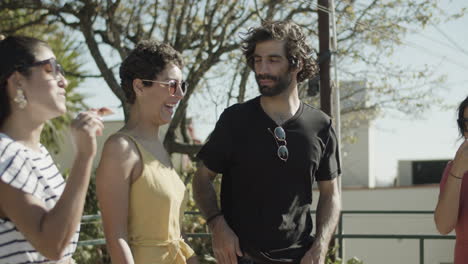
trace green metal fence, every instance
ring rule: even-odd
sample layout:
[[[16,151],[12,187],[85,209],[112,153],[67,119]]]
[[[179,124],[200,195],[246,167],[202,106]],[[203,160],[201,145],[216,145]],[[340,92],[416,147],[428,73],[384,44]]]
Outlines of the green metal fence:
[[[345,234],[343,226],[344,219],[342,218],[346,215],[432,215],[434,211],[413,211],[409,210],[403,211],[367,210],[343,210],[340,215],[337,232],[335,235],[335,239],[339,240],[339,255],[343,258],[345,246],[344,239],[402,239],[419,240],[419,263],[424,264],[424,244],[425,240],[455,240],[455,235],[437,235],[401,234]],[[105,244],[105,240],[103,238],[93,239],[94,240],[79,241],[77,246],[90,245],[101,245]],[[100,215],[87,215],[82,217],[82,224],[94,221],[100,221]],[[210,237],[210,233],[187,233],[187,237]],[[190,211],[184,213],[187,215],[196,215],[200,212]]]
[[[374,215],[378,214],[383,215],[433,215],[434,211],[420,211],[402,210],[398,211],[374,210],[343,210],[340,215],[338,226],[337,234],[335,236],[339,243],[339,256],[343,258],[345,246],[344,239],[404,239],[419,240],[419,263],[424,264],[424,240],[454,240],[456,236],[450,235],[422,235],[414,234],[405,235],[399,234],[344,234],[343,221],[344,223],[343,217],[346,215]]]

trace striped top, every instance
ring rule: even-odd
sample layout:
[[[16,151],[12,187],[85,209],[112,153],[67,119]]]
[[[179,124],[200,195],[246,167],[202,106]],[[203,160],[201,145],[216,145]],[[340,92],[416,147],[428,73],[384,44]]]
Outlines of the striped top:
[[[0,180],[7,184],[39,199],[45,204],[46,208],[50,209],[54,207],[65,187],[65,182],[62,176],[45,147],[41,145],[41,152],[36,152],[13,140],[5,134],[0,133]],[[41,263],[56,263],[53,261],[49,260],[36,251],[33,247],[16,227],[14,223],[7,219],[0,219],[0,264]],[[63,259],[70,258],[76,248],[79,234],[79,229],[78,229],[66,251]]]

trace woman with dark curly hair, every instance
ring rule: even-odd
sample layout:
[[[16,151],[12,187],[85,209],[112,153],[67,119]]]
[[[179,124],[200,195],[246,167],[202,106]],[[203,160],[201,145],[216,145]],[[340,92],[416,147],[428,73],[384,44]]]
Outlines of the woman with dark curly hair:
[[[468,263],[468,96],[460,104],[458,110],[457,123],[460,134],[464,141],[457,150],[454,160],[448,163],[440,183],[440,193],[438,202],[434,216],[437,229],[442,234],[447,234],[455,229],[456,233],[455,260],[455,264]]]
[[[143,41],[133,50],[123,62],[120,68],[121,86],[130,105],[130,115],[124,127],[106,141],[96,176],[97,191],[108,249],[113,263],[162,264],[198,263],[193,251],[181,238],[181,223],[187,198],[186,188],[173,167],[170,157],[159,138],[160,126],[170,122],[176,106],[183,97],[187,87],[182,78],[183,61],[180,54],[170,46],[153,41]]]
[[[47,150],[40,142],[40,137],[45,124],[49,120],[66,113],[66,88],[68,84],[61,66],[47,43],[34,38],[23,36],[10,36],[0,41],[0,258],[0,263],[16,264],[23,263],[58,263],[67,264],[74,263],[72,257],[77,245],[80,223],[90,178],[92,161],[96,153],[96,136],[102,133],[103,126],[98,111],[90,111],[81,113],[72,121],[71,130],[76,148],[75,159],[67,180],[65,181]]]

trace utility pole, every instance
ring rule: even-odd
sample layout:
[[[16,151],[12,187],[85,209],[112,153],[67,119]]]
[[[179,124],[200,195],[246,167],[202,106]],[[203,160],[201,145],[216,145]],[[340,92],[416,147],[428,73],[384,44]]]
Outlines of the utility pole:
[[[332,41],[331,46],[333,51],[332,60],[334,71],[334,82],[333,86],[334,90],[334,99],[333,106],[334,110],[335,128],[336,136],[337,134],[338,143],[340,147],[338,151],[339,160],[342,161],[342,155],[341,148],[342,150],[341,137],[341,106],[340,85],[338,77],[338,70],[337,53],[338,49],[337,42],[336,16],[335,13],[335,0],[330,0],[332,36]],[[344,260],[344,240],[341,236],[338,240],[339,244],[339,256]],[[338,186],[340,193],[340,199],[342,205],[342,178],[338,176]],[[340,235],[343,235],[343,223],[340,223]],[[342,171],[344,166],[341,166]],[[341,221],[344,218],[340,217]]]
[[[320,104],[322,111],[332,117],[331,105],[332,107],[332,102],[330,80],[330,45],[329,14],[321,9],[324,8],[329,9],[329,0],[318,0],[318,19],[319,49],[320,89]]]
[[[330,83],[330,72],[331,58],[332,54],[330,50],[330,21],[329,12],[332,16],[333,40],[333,48],[336,52],[337,47],[336,42],[336,26],[334,10],[335,9],[334,0],[323,0],[317,0],[318,25],[319,49],[319,57],[320,93],[320,105],[323,112],[324,112],[334,119],[335,130],[337,134],[338,143],[341,147],[340,111],[340,97],[338,83],[336,58],[332,58],[334,62],[335,80],[334,86],[335,90],[335,102],[333,105],[332,92],[332,87]],[[343,248],[344,246],[343,239],[339,238],[339,249],[340,257],[343,258],[344,252]],[[337,181],[341,200],[341,177],[338,177]],[[335,239],[331,239],[329,247],[335,247]],[[341,148],[340,148],[337,154],[341,161]],[[336,255],[331,256],[332,261],[336,261]],[[339,223],[341,227],[343,223]],[[330,6],[330,1],[331,1],[331,9]]]

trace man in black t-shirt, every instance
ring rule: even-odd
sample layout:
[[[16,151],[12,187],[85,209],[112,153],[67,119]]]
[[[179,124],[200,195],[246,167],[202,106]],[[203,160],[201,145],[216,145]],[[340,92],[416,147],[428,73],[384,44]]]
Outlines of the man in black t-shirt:
[[[233,105],[224,111],[208,141],[197,156],[204,162],[198,170],[193,181],[194,195],[212,233],[213,250],[218,263],[305,263],[324,264],[329,242],[333,233],[339,216],[340,200],[336,179],[340,174],[337,139],[329,116],[299,100],[297,84],[317,74],[317,66],[310,55],[312,51],[299,26],[291,22],[266,22],[260,27],[250,29],[243,40],[243,51],[249,65],[254,71],[261,95],[245,103]],[[316,231],[313,235],[312,202],[312,186],[316,179],[320,192],[316,216]],[[222,174],[221,197],[221,210],[212,183],[218,173]]]

